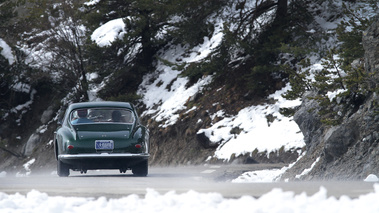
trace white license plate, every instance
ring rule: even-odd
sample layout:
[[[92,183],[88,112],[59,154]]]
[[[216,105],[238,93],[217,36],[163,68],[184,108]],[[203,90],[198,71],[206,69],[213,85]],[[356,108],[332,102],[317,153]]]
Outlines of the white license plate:
[[[95,149],[98,150],[113,150],[114,148],[114,144],[113,140],[96,140],[95,143]]]

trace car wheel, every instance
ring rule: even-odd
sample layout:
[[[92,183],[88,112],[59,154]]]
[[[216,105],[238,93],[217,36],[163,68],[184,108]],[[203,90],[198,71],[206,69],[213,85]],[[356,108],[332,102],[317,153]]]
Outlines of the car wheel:
[[[137,164],[132,168],[132,172],[134,175],[143,177],[147,176],[148,172],[148,161],[146,160],[143,161]]]
[[[69,166],[61,161],[59,159],[57,162],[57,173],[59,177],[65,177],[69,176],[70,172],[69,170]]]

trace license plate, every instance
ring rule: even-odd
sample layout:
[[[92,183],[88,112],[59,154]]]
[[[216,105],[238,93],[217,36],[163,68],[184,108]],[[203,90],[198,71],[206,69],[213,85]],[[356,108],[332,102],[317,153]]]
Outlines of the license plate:
[[[114,148],[114,142],[111,140],[96,140],[95,143],[95,149],[98,150],[113,150]]]

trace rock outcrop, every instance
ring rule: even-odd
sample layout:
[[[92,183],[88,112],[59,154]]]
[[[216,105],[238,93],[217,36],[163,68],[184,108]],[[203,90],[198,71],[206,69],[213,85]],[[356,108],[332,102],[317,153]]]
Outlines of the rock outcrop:
[[[360,106],[352,112],[346,114],[343,118],[341,124],[334,126],[328,126],[322,123],[318,111],[319,107],[318,102],[311,98],[316,96],[316,92],[310,92],[305,95],[303,102],[299,110],[295,114],[294,119],[298,124],[305,137],[306,149],[306,154],[291,168],[283,175],[283,179],[300,179],[304,180],[319,179],[362,180],[370,174],[379,175],[379,96],[378,92],[379,72],[379,16],[377,16],[371,26],[364,32],[363,39],[363,44],[365,51],[365,69],[369,76],[368,83],[370,88],[370,92]],[[305,175],[298,176],[303,173],[304,169],[313,167],[311,171]]]

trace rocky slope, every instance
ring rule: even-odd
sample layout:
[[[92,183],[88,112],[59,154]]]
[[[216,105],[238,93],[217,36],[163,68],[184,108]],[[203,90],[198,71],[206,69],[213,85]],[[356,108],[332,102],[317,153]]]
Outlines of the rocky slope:
[[[365,51],[365,71],[371,76],[370,85],[375,92],[369,94],[362,104],[357,109],[353,109],[345,113],[342,123],[336,126],[328,126],[322,123],[319,113],[320,106],[316,100],[310,98],[315,97],[316,92],[310,92],[305,95],[303,102],[300,108],[296,113],[294,118],[297,123],[304,134],[306,146],[306,153],[283,177],[283,179],[300,179],[304,180],[325,179],[357,179],[362,180],[370,174],[379,175],[379,96],[378,92],[379,72],[379,17],[377,16],[374,22],[363,35],[363,43]],[[301,174],[307,168],[313,168],[309,173],[300,177],[295,175]],[[342,111],[341,106],[336,106],[333,110]]]

